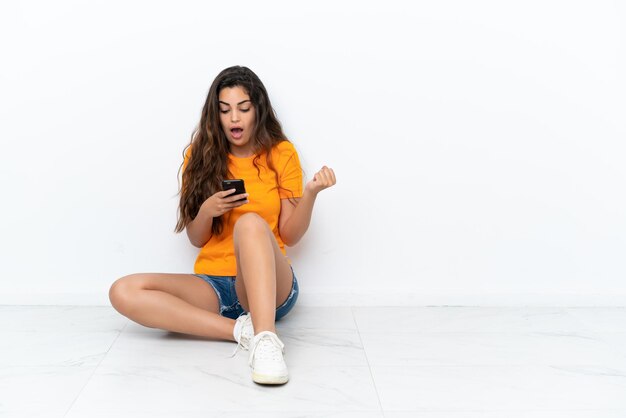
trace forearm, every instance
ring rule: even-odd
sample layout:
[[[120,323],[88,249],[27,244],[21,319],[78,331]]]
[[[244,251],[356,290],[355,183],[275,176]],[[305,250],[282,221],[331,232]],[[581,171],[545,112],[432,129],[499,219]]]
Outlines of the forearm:
[[[186,228],[187,234],[192,245],[201,248],[210,239],[211,235],[213,217],[209,215],[206,205],[205,206],[206,200],[201,207],[195,219],[188,224]]]
[[[304,191],[303,197],[299,200],[298,204],[280,232],[283,242],[288,246],[293,246],[300,240],[307,230],[309,226],[315,201],[317,195],[306,190]]]

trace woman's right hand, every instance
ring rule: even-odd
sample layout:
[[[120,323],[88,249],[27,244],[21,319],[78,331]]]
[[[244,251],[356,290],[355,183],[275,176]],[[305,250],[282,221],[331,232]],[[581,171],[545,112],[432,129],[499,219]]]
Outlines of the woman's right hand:
[[[206,208],[208,215],[214,218],[218,217],[235,208],[243,205],[249,202],[247,199],[248,193],[233,195],[236,190],[235,188],[217,192],[207,199],[203,204]]]

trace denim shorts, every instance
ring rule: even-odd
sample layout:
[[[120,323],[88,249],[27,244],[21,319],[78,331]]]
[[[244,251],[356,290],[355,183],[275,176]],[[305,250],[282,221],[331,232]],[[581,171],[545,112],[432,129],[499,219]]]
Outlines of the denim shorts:
[[[236,319],[245,312],[239,301],[236,293],[235,282],[236,276],[217,276],[202,274],[193,274],[202,279],[212,286],[218,296],[220,307],[220,315],[234,319]],[[291,267],[293,279],[291,291],[286,301],[276,308],[275,319],[277,321],[286,315],[292,309],[296,302],[299,291],[299,286],[293,269]]]

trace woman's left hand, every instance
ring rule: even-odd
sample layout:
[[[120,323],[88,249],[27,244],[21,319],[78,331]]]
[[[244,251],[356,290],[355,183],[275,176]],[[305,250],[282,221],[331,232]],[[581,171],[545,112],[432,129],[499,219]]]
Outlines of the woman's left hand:
[[[315,174],[312,180],[308,182],[305,186],[305,190],[316,195],[321,191],[332,186],[336,184],[336,180],[334,172],[332,169],[324,165],[323,168]]]

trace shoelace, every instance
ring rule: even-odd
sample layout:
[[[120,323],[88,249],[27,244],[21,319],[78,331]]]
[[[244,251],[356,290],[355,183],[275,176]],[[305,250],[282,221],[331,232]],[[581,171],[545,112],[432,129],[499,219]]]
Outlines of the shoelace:
[[[241,334],[240,334],[238,343],[235,349],[229,358],[233,358],[237,353],[242,346],[242,342],[244,338],[243,336],[243,332],[245,327],[247,323],[251,321],[251,318],[249,313],[247,317],[241,325]],[[244,315],[243,313],[240,317]],[[248,341],[249,345],[250,341]]]
[[[252,348],[249,359],[249,365],[252,367],[253,359],[262,360],[274,360],[278,361],[282,359],[282,356],[284,345],[278,338],[276,334],[268,331],[263,331],[255,337],[256,342]]]
[[[233,358],[239,350],[241,346],[241,337],[240,340],[237,345],[235,349],[232,353],[229,358]]]

